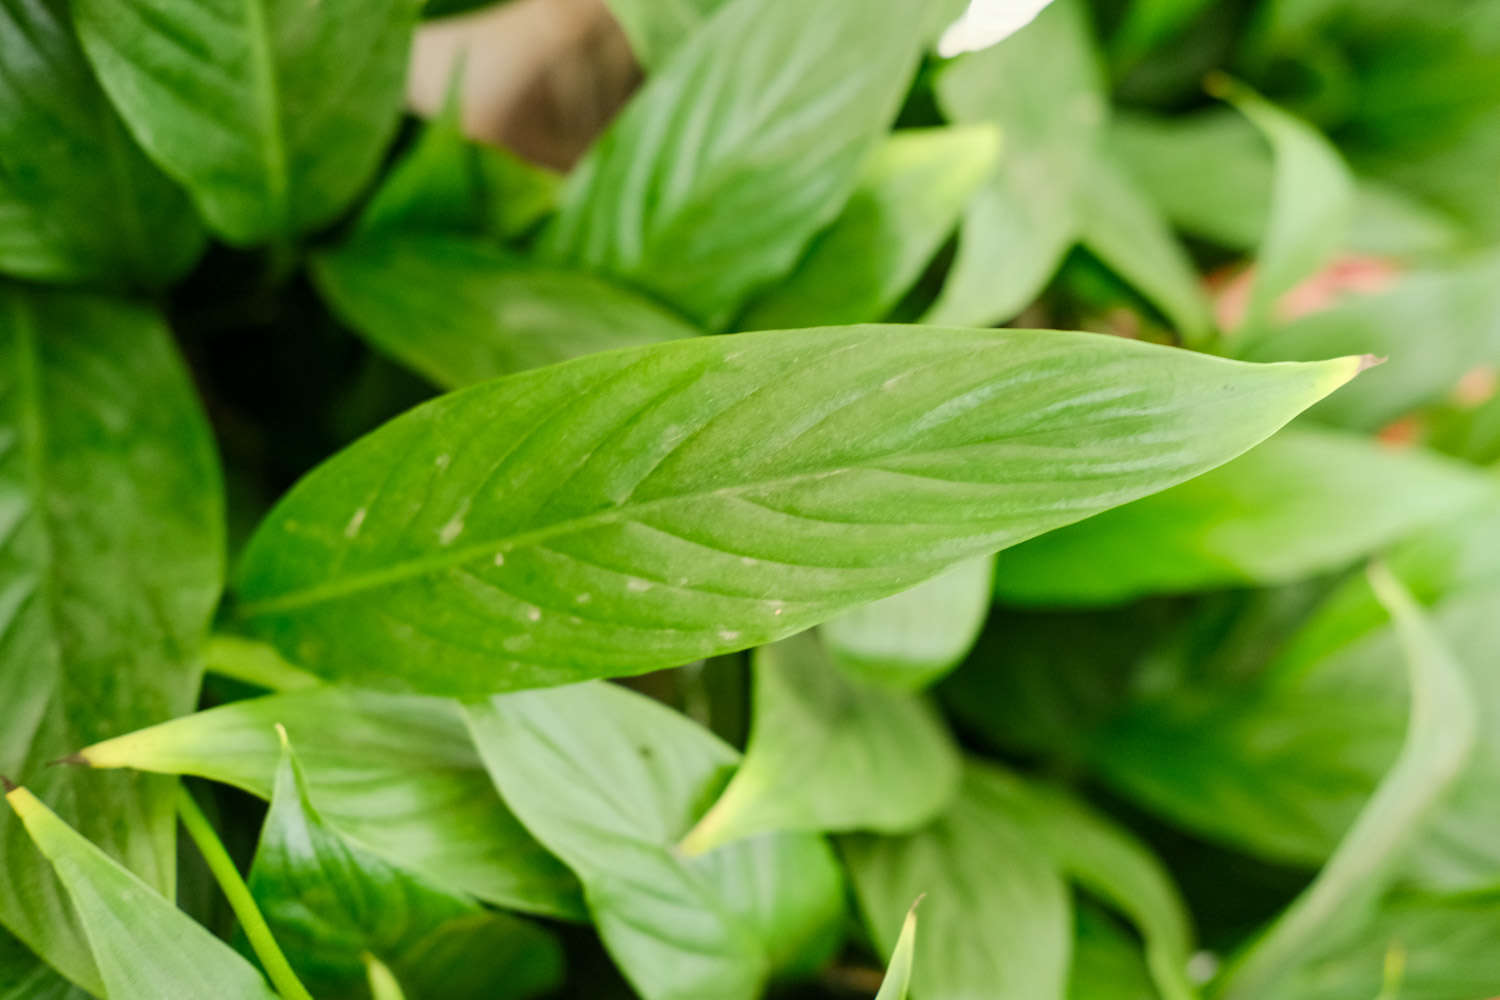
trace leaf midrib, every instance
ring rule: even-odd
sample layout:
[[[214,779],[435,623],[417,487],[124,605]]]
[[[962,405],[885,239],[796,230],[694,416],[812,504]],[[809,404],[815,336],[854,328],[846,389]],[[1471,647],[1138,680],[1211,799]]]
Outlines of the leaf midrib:
[[[263,165],[266,171],[266,189],[278,222],[284,230],[289,224],[287,155],[278,107],[279,87],[274,56],[274,48],[263,0],[244,0],[254,100],[260,127],[265,139],[262,149]]]

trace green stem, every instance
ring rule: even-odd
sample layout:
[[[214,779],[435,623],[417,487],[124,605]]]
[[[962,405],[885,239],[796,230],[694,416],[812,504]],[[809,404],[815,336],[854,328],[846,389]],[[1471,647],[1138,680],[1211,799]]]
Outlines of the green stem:
[[[197,846],[239,921],[251,946],[276,990],[284,1000],[313,1000],[312,996],[301,983],[281,950],[250,892],[211,824],[185,785],[179,787],[178,812],[183,825]]]

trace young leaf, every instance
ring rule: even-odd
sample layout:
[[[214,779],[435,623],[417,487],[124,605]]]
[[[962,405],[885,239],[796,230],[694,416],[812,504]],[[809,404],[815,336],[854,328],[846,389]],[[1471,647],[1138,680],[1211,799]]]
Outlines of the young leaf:
[[[994,557],[986,556],[957,564],[916,587],[846,613],[827,622],[820,631],[829,650],[847,672],[863,680],[897,690],[915,691],[929,685],[958,664],[967,654],[980,633],[992,604]]]
[[[917,907],[920,901],[908,912],[894,950],[891,954],[884,979],[875,1000],[907,1000],[909,992],[915,953],[917,928]]]
[[[1324,265],[1346,238],[1354,202],[1354,184],[1348,168],[1331,142],[1306,123],[1281,110],[1247,88],[1223,77],[1211,81],[1215,92],[1231,101],[1260,129],[1273,148],[1275,165],[1270,211],[1256,263],[1256,272],[1243,324],[1252,335],[1274,322],[1277,300]]]
[[[1077,194],[1090,172],[1107,114],[1102,82],[1082,5],[1076,0],[1057,0],[1030,25],[998,46],[957,59],[936,78],[937,100],[951,121],[994,124],[1000,128],[1004,149],[997,171],[969,204],[960,234],[957,256],[940,296],[925,320],[933,323],[983,326],[1012,317],[1037,296],[1078,234]]]
[[[59,294],[0,284],[0,595],[0,772],[26,778],[89,838],[163,892],[171,892],[175,873],[173,782],[149,776],[104,775],[43,765],[83,745],[190,711],[199,689],[195,654],[221,590],[223,556],[221,483],[210,432],[166,328],[151,311],[123,301],[73,292]],[[7,810],[0,813],[0,922],[48,962],[87,989],[101,991],[97,970],[62,889]]]
[[[832,220],[857,183],[861,168],[892,121],[916,67],[924,41],[921,30],[891,31],[890,24],[919,21],[926,0],[827,0],[810,9],[802,0],[730,0],[706,26],[687,40],[640,92],[569,178],[558,216],[544,237],[543,250],[556,262],[597,271],[647,289],[710,330],[722,329],[758,288],[789,273],[811,238]]]
[[[182,276],[203,249],[204,233],[187,199],[145,156],[126,132],[95,79],[74,36],[64,0],[7,3],[0,17],[0,114],[0,271],[34,280],[159,286]]]
[[[440,700],[323,688],[232,703],[88,747],[77,756],[94,768],[131,768],[168,774],[190,774],[229,784],[269,800],[281,753],[274,727],[280,723],[297,744],[310,790],[328,824],[350,842],[449,891],[462,892],[505,908],[574,920],[583,916],[575,880],[529,835],[496,794],[467,734],[457,705]]]
[[[695,855],[752,835],[785,830],[900,833],[916,828],[942,811],[957,790],[960,774],[959,755],[939,717],[921,697],[874,689],[842,675],[812,631],[757,650],[754,661],[754,715],[747,756],[718,800],[683,842],[683,850]]]
[[[702,728],[665,706],[616,686],[595,683],[547,691],[496,696],[467,708],[473,736],[501,794],[537,837],[570,865],[582,881],[593,919],[614,960],[644,1000],[754,1000],[774,973],[814,969],[835,944],[844,905],[838,866],[822,839],[804,834],[776,834],[734,844],[690,859],[675,847],[737,761],[737,754]]]
[[[1100,336],[1045,332],[856,327],[701,338],[596,355],[487,383],[426,404],[374,432],[305,479],[264,522],[246,551],[239,578],[239,619],[322,677],[374,686],[468,695],[648,671],[774,640],[935,575],[949,564],[994,550],[1200,474],[1247,449],[1360,370],[1360,359],[1261,368]]]
[[[256,0],[183,3],[172,0],[75,0],[72,11],[83,46],[103,85],[141,145],[170,174],[186,186],[208,226],[233,245],[282,242],[332,221],[346,208],[372,175],[397,123],[411,32],[420,8],[419,0],[318,0]]]
[[[471,238],[403,234],[392,238],[368,237],[315,258],[313,275],[322,294],[338,314],[376,347],[442,386],[454,388],[612,348],[637,346],[697,335],[696,329],[635,293],[586,274],[531,264],[484,241]]]
[[[1001,141],[993,126],[978,125],[896,132],[874,155],[840,216],[814,240],[807,254],[787,280],[756,300],[737,325],[743,329],[779,329],[865,322],[883,319],[916,279],[953,228],[973,192],[993,171]]]
[[[232,1000],[277,1000],[263,978],[248,962],[152,888],[78,833],[23,787],[9,792],[6,798],[39,850],[47,857],[65,887],[85,932],[104,988],[111,1000],[202,1000],[205,996]]]
[[[1297,429],[1280,434],[1231,463],[1177,487],[1011,549],[998,557],[996,593],[1004,600],[1025,604],[1104,603],[1150,594],[1246,584],[1265,585],[1283,583],[1340,568],[1424,526],[1454,515],[1493,493],[1491,480],[1465,465],[1415,450],[1391,450],[1365,438],[1333,432]]]
[[[1060,1000],[1064,995],[1073,926],[1067,888],[1045,849],[1012,817],[1006,794],[993,791],[991,773],[973,766],[966,771],[962,793],[942,818],[919,832],[900,838],[881,838],[865,835],[843,838],[842,848],[864,917],[878,947],[892,950],[910,899],[926,893],[921,909],[927,946],[916,951],[911,989],[915,998],[984,997],[988,1000]]]
[[[1393,617],[1407,656],[1411,691],[1411,722],[1399,757],[1317,878],[1224,974],[1216,995],[1228,1000],[1261,996],[1304,959],[1320,938],[1342,922],[1359,918],[1390,880],[1405,850],[1463,768],[1474,745],[1478,723],[1473,693],[1463,672],[1403,586],[1381,565],[1371,568],[1371,583]]]
[[[322,821],[292,746],[287,743],[276,772],[275,786],[249,877],[249,885],[277,941],[288,951],[299,978],[322,1000],[361,997],[368,978],[363,956],[372,956],[395,973],[411,1000],[520,1000],[554,988],[561,976],[561,951],[548,933],[519,919],[483,910],[470,897],[442,889],[368,851]],[[423,969],[414,961],[457,926],[464,926],[471,949],[445,970]]]

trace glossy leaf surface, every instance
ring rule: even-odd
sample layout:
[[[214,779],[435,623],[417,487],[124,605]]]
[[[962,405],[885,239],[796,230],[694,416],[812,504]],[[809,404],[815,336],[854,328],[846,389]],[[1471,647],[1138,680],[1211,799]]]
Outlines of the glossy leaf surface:
[[[1167,487],[1238,455],[1358,372],[1359,359],[1259,368],[1097,336],[1044,332],[855,327],[703,338],[597,355],[483,384],[421,406],[368,436],[305,479],[263,523],[240,565],[238,615],[245,624],[319,676],[375,686],[467,695],[647,671],[781,638],[849,608],[909,587],[947,566]]]

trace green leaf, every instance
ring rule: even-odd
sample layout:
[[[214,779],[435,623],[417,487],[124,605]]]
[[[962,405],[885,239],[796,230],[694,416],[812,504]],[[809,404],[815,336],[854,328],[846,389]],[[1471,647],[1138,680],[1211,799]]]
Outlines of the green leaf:
[[[991,125],[898,131],[877,151],[866,166],[861,180],[838,219],[815,239],[805,257],[787,280],[756,300],[737,325],[743,329],[779,329],[864,322],[883,319],[914,282],[953,229],[972,194],[992,172],[1000,146],[999,135]]]
[[[123,301],[75,292],[53,293],[0,284],[0,692],[0,772],[23,778],[58,804],[66,820],[161,891],[170,894],[175,872],[172,781],[143,776],[104,775],[43,766],[77,747],[190,711],[199,690],[196,652],[220,593],[224,573],[222,491],[211,434],[167,331],[153,311]],[[61,886],[12,816],[0,814],[0,922],[48,962],[84,987],[100,993],[100,978]]]
[[[831,222],[854,189],[863,166],[895,116],[917,64],[925,40],[920,30],[890,31],[888,25],[920,19],[923,0],[829,0],[812,9],[800,0],[733,0],[685,43],[647,83],[569,178],[558,216],[544,237],[543,249],[554,261],[597,271],[648,290],[711,330],[722,329],[758,288],[789,273],[813,236]]]
[[[891,955],[883,981],[875,1000],[907,1000],[909,992],[915,953],[917,926],[917,907],[919,900],[908,913],[903,925],[896,945]]]
[[[1083,901],[1078,905],[1072,965],[1069,973],[1068,996],[1071,1000],[1159,1000],[1160,996],[1152,983],[1138,944],[1131,933],[1108,915]]]
[[[1386,291],[1351,297],[1329,308],[1263,332],[1239,352],[1245,359],[1262,361],[1333,356],[1352,344],[1390,360],[1346,394],[1319,406],[1310,415],[1323,422],[1361,430],[1376,430],[1423,404],[1441,401],[1464,374],[1479,365],[1491,364],[1500,352],[1500,255],[1492,252],[1448,267],[1411,272]]]
[[[919,1000],[978,997],[994,1000],[1060,1000],[1064,995],[1073,929],[1067,888],[1046,851],[1011,814],[1011,804],[1003,786],[997,793],[994,773],[975,765],[967,769],[961,794],[942,819],[912,835],[896,838],[863,835],[843,838],[842,849],[866,923],[881,950],[893,950],[910,899],[926,893],[922,910],[926,939],[937,944],[920,949],[915,956],[911,993]]]
[[[88,1000],[89,995],[72,985],[5,931],[0,928],[0,1000]]]
[[[475,239],[404,235],[356,242],[316,258],[313,272],[320,291],[339,315],[379,349],[443,386],[456,387],[613,348],[638,346],[693,336],[698,332],[678,318],[632,292],[586,274],[534,264]]]
[[[1161,213],[1123,168],[1102,154],[1093,163],[1078,195],[1079,241],[1113,270],[1149,298],[1189,343],[1204,342],[1215,324],[1191,259],[1173,235]]]
[[[675,848],[738,760],[738,755],[703,728],[658,703],[619,687],[596,683],[553,690],[496,696],[468,707],[469,722],[481,754],[504,798],[539,839],[567,862],[580,878],[595,923],[612,957],[644,1000],[752,1000],[776,972],[805,972],[817,966],[835,944],[844,905],[838,866],[822,839],[804,834],[779,834],[743,841],[691,859]]]
[[[837,832],[869,831],[896,833],[912,830],[940,813],[956,792],[960,776],[959,755],[938,714],[921,697],[869,687],[842,675],[815,634],[809,631],[756,651],[754,661],[754,716],[746,758],[719,799],[683,842],[682,849],[694,855],[753,835],[778,831]]]
[[[1026,604],[1107,603],[1149,594],[1245,584],[1266,585],[1288,582],[1345,566],[1426,525],[1451,516],[1494,493],[1490,480],[1465,465],[1414,449],[1393,450],[1361,436],[1296,428],[1282,433],[1234,461],[1192,481],[1009,550],[998,557],[996,594],[1006,601]]]
[[[967,655],[981,631],[992,604],[994,557],[986,556],[959,563],[911,589],[848,612],[827,622],[821,629],[825,644],[843,668],[857,678],[897,690],[915,690],[925,687],[952,669]]]
[[[607,0],[607,5],[629,39],[637,60],[648,69],[657,69],[686,40],[695,33],[725,4],[725,0]]]
[[[1398,894],[1383,902],[1371,920],[1351,925],[1316,942],[1300,966],[1277,985],[1278,1000],[1331,1000],[1335,998],[1397,1000],[1467,1000],[1492,994],[1500,977],[1500,954],[1493,945],[1500,932],[1500,894],[1490,891],[1464,895]]]
[[[315,5],[295,0],[254,0],[183,3],[173,0],[74,0],[73,13],[84,48],[103,85],[138,141],[165,171],[185,185],[211,229],[235,246],[285,241],[335,220],[367,183],[395,129],[401,104],[410,36],[420,5],[416,0],[320,0]]]
[[[24,787],[8,793],[8,802],[39,849],[50,862],[68,892],[86,934],[109,1000],[202,1000],[205,996],[232,1000],[277,1000],[261,976],[248,962],[181,911],[174,904],[66,824]]]
[[[941,108],[953,122],[998,124],[1005,147],[997,171],[969,204],[960,233],[957,255],[941,294],[927,317],[927,322],[979,326],[1012,318],[1043,289],[1079,232],[1078,195],[1091,173],[1107,114],[1102,81],[1081,2],[1057,0],[1027,27],[997,46],[953,60],[936,79],[936,93]]]
[[[369,979],[363,956],[372,956],[395,973],[411,1000],[501,1000],[531,997],[555,987],[562,976],[561,950],[548,933],[519,919],[484,910],[468,896],[436,886],[347,839],[320,816],[292,746],[287,743],[276,772],[275,789],[247,882],[279,944],[290,953],[295,971],[313,994],[325,1000],[363,997]],[[440,969],[421,957],[454,933],[460,927],[469,947]]]
[[[359,216],[354,239],[414,232],[453,235],[489,235],[504,240],[521,236],[553,210],[561,180],[554,172],[531,164],[505,150],[470,141],[463,132],[459,106],[456,101],[426,125],[420,138],[393,168]]]
[[[1475,744],[1478,721],[1473,692],[1463,672],[1410,595],[1384,566],[1371,569],[1371,583],[1392,615],[1408,660],[1411,706],[1410,724],[1399,757],[1316,879],[1222,975],[1216,995],[1228,1000],[1261,996],[1303,960],[1319,939],[1345,921],[1360,918],[1394,874],[1404,852],[1462,771]]]
[[[771,641],[913,585],[944,568],[1187,479],[1242,452],[1358,372],[1360,359],[1262,368],[1100,336],[1044,332],[858,327],[700,338],[596,355],[498,380],[427,403],[373,433],[306,478],[261,525],[240,566],[238,618],[314,674],[370,686],[469,695],[653,670]]]
[[[1221,77],[1211,81],[1216,93],[1233,102],[1270,142],[1274,155],[1274,173],[1269,216],[1257,256],[1255,275],[1243,324],[1251,338],[1275,319],[1275,306],[1282,296],[1323,267],[1345,241],[1354,206],[1354,183],[1351,173],[1332,143],[1311,126],[1276,107],[1242,85]]]
[[[74,36],[64,0],[7,3],[0,12],[0,63],[7,67],[0,77],[0,272],[43,281],[160,286],[182,276],[204,247],[204,234],[186,197],[150,163],[126,132],[95,79]]]
[[[95,768],[129,768],[171,774],[189,774],[233,785],[267,800],[271,797],[281,751],[274,727],[282,724],[298,747],[311,792],[328,824],[352,843],[449,891],[468,893],[486,902],[531,913],[573,919],[583,916],[577,886],[567,871],[538,844],[498,798],[469,738],[457,705],[447,701],[324,688],[232,703],[89,747],[77,756]]]
[[[407,1000],[399,982],[387,967],[372,955],[366,954],[363,958],[366,966],[369,990],[373,1000]]]

